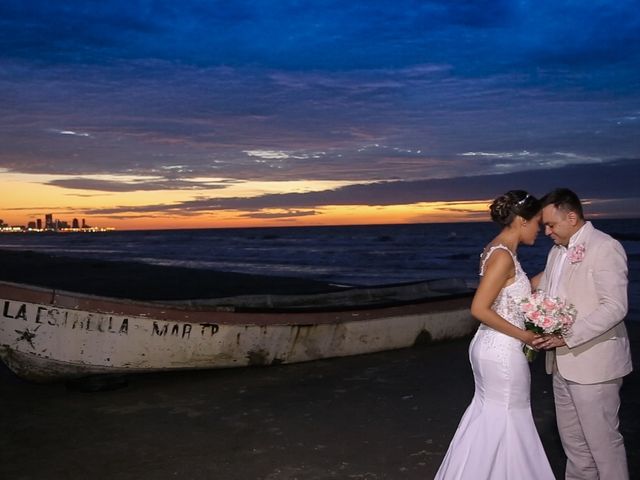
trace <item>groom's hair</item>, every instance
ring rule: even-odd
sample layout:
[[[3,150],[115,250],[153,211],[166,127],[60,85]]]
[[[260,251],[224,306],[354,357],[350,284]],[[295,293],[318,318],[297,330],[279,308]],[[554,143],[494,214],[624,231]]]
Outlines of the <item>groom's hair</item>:
[[[580,219],[584,219],[582,204],[576,193],[569,189],[565,188],[557,188],[543,197],[541,201],[543,208],[549,205],[553,205],[560,210],[567,212],[573,212],[577,214]]]

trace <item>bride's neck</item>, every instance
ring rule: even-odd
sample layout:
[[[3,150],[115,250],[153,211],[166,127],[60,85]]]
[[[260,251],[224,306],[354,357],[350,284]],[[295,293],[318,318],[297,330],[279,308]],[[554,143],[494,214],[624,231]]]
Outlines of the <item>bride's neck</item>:
[[[517,252],[517,248],[519,244],[519,237],[517,232],[513,230],[506,226],[494,239],[492,243],[493,245],[500,244],[505,245],[511,252],[515,254]]]

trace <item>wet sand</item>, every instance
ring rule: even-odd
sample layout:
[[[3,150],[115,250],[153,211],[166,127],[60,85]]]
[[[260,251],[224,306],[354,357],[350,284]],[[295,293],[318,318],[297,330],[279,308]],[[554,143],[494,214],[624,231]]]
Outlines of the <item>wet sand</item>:
[[[41,385],[24,382],[0,365],[0,479],[124,480],[143,479],[317,480],[322,479],[432,479],[459,421],[473,394],[473,381],[467,355],[468,338],[450,342],[376,354],[291,365],[129,376],[126,387],[111,391],[89,392],[74,391],[63,384]],[[625,379],[622,394],[621,423],[633,478],[640,478],[640,323],[629,323],[636,370]],[[551,380],[544,372],[541,357],[532,366],[532,404],[535,420],[556,476],[562,478],[564,457],[555,426]]]

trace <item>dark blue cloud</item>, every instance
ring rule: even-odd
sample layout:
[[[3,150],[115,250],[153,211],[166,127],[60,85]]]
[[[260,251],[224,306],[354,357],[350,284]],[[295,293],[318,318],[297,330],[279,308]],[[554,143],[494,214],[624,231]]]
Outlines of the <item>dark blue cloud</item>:
[[[151,205],[140,207],[122,207],[93,210],[91,214],[108,215],[135,212],[181,211],[190,212],[204,212],[214,210],[235,210],[259,212],[264,209],[282,209],[301,213],[296,209],[316,209],[326,205],[355,206],[359,205],[382,206],[423,202],[446,202],[487,200],[511,189],[524,189],[539,197],[560,186],[574,189],[584,199],[594,200],[603,199],[621,199],[637,201],[640,197],[640,189],[636,180],[640,175],[640,159],[624,159],[605,164],[571,165],[545,170],[529,170],[503,174],[463,176],[453,178],[412,181],[390,181],[367,184],[352,185],[328,190],[304,193],[269,194],[250,198],[202,198],[177,204]],[[276,212],[275,216],[289,216]]]
[[[637,0],[598,2],[545,0],[529,1],[487,0],[296,0],[172,1],[115,0],[102,2],[2,0],[0,12],[0,167],[17,172],[71,175],[58,186],[108,191],[135,188],[190,188],[199,177],[241,180],[326,180],[374,182],[391,179],[412,182],[543,170],[573,164],[606,164],[615,158],[637,158],[640,153],[640,18]],[[157,179],[151,184],[124,185],[77,179],[94,174],[140,175]],[[332,195],[342,194],[368,190],[362,185]],[[473,182],[460,188],[482,188]]]
[[[525,67],[531,73],[548,68],[572,68],[585,65],[621,63],[637,58],[640,38],[636,1],[607,2],[605,6],[588,2],[560,2],[549,0],[518,2],[503,0],[468,1],[366,0],[346,2],[339,0],[293,1],[244,0],[229,1],[125,1],[89,2],[4,0],[0,5],[0,55],[7,58],[62,62],[104,63],[119,60],[157,59],[202,65],[256,65],[268,68],[340,70],[358,68],[399,68],[422,63],[450,63],[461,73],[472,74],[507,72]]]
[[[562,2],[546,0],[539,2],[530,2],[531,6],[523,20],[522,43],[527,50],[533,52],[538,60],[544,63],[575,67],[580,65],[609,64],[638,58],[638,46],[640,46],[640,17],[636,14],[640,5],[636,0],[622,0],[618,2]]]
[[[515,189],[524,189],[540,196],[555,188],[566,186],[573,189],[585,198],[640,198],[640,188],[636,179],[640,177],[640,159],[614,161],[607,164],[573,165],[547,170],[532,170],[496,175],[461,176],[453,178],[413,181],[393,181],[359,185],[352,185],[336,189],[318,192],[265,195],[253,198],[239,198],[200,200],[184,203],[183,207],[188,210],[191,205],[199,209],[205,206],[229,209],[298,208],[314,208],[324,205],[361,205],[378,206],[424,202],[453,201],[472,201],[493,198],[504,191]],[[593,180],[607,178],[607,182]]]

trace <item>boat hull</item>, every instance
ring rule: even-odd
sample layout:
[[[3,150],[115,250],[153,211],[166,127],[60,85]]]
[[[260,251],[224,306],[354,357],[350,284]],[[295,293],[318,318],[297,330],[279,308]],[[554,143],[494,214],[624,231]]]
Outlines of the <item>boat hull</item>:
[[[238,311],[231,307],[212,306],[200,307],[137,302],[88,296],[0,282],[0,358],[20,377],[39,382],[70,379],[97,374],[120,374],[169,370],[222,368],[295,363],[325,358],[355,355],[407,347],[420,343],[463,337],[473,332],[478,323],[469,315],[470,294],[444,295],[400,305],[309,311]]]

